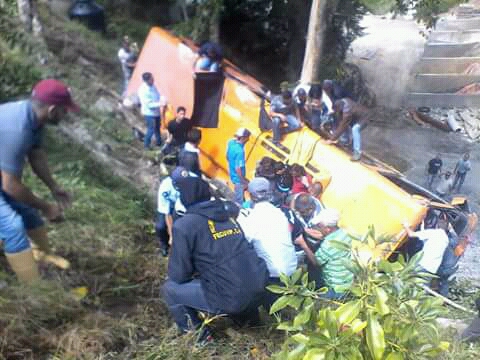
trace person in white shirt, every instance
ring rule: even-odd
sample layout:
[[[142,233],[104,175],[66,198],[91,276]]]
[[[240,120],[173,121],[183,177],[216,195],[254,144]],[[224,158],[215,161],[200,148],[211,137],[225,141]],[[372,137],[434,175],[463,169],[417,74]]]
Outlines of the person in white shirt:
[[[129,60],[131,56],[130,42],[128,36],[124,36],[121,48],[119,50],[117,55],[121,65],[123,76],[123,81],[122,96],[124,96],[126,92],[131,74],[131,71],[128,65]]]
[[[189,167],[182,163],[181,165],[174,169],[170,176],[165,177],[160,184],[157,195],[157,213],[155,227],[157,237],[160,243],[161,252],[165,258],[168,254],[172,237],[172,228],[175,214],[178,217],[185,213],[185,208],[180,200],[180,194],[175,185],[175,182],[182,177],[197,177],[197,175],[190,171]]]
[[[164,118],[165,112],[165,104],[159,92],[154,84],[154,77],[149,71],[142,74],[143,82],[138,91],[138,95],[141,106],[141,113],[145,119],[147,130],[144,139],[144,148],[149,150],[152,137],[155,135],[156,145],[161,147],[162,141],[160,131],[160,122],[163,115]]]
[[[199,176],[201,176],[201,172],[199,158],[200,151],[198,147],[201,141],[202,134],[200,129],[194,127],[188,131],[187,136],[187,140],[183,148],[179,151],[178,159],[179,163],[186,160],[182,160],[184,159],[192,154],[196,159],[194,167],[191,171],[195,173]]]
[[[447,233],[448,225],[448,221],[442,218],[439,218],[436,229],[427,229],[413,232],[407,223],[403,225],[409,237],[415,237],[423,242],[423,256],[418,265],[424,270],[432,274],[436,274],[441,264],[446,249],[449,243],[449,239]]]
[[[263,258],[267,265],[269,271],[271,283],[279,283],[280,273],[289,276],[297,269],[297,258],[294,246],[292,242],[289,230],[289,223],[286,217],[282,211],[271,203],[272,197],[272,192],[270,183],[266,178],[256,177],[249,183],[248,188],[253,204],[253,208],[244,212],[239,216],[238,221],[245,234],[247,240],[252,243],[259,257]]]

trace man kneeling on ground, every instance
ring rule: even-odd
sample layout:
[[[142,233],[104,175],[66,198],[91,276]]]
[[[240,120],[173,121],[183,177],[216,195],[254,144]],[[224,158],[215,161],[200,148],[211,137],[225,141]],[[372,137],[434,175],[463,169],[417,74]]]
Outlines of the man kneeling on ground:
[[[353,281],[353,274],[348,268],[346,263],[351,257],[351,251],[341,250],[333,245],[332,241],[341,242],[350,246],[352,238],[343,230],[338,227],[339,215],[338,211],[331,209],[325,209],[320,214],[317,219],[322,228],[322,232],[325,236],[318,249],[315,253],[317,262],[321,269],[323,282],[322,286],[327,287],[328,291],[324,296],[331,299],[338,299],[344,296],[344,293],[349,290]]]
[[[197,328],[202,324],[196,311],[203,311],[212,314],[239,314],[255,307],[256,303],[263,294],[268,278],[268,272],[265,262],[257,256],[254,249],[246,240],[237,222],[229,217],[221,200],[212,200],[208,184],[199,178],[188,177],[175,181],[180,194],[180,198],[187,210],[184,216],[173,223],[173,244],[168,266],[168,278],[163,288],[165,299],[170,312],[181,331],[186,332]],[[207,331],[201,336],[207,340],[208,335],[204,335]]]

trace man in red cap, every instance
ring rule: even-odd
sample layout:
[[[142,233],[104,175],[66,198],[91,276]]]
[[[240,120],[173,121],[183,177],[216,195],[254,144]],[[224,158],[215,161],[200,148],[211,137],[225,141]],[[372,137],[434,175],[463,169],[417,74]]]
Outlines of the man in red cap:
[[[68,111],[78,111],[79,107],[72,100],[70,92],[66,85],[58,80],[45,79],[35,85],[30,99],[0,104],[0,241],[3,240],[3,246],[8,262],[20,280],[26,282],[34,281],[39,277],[37,265],[33,260],[48,262],[65,269],[70,265],[67,260],[50,253],[46,228],[39,212],[49,221],[61,220],[63,216],[63,210],[71,204],[71,195],[61,188],[53,178],[49,169],[46,154],[42,147],[42,137],[45,125],[50,124],[57,125]],[[45,184],[50,190],[56,201],[48,202],[35,195],[21,180],[26,157],[33,171]],[[29,238],[31,239],[34,249],[31,248]]]

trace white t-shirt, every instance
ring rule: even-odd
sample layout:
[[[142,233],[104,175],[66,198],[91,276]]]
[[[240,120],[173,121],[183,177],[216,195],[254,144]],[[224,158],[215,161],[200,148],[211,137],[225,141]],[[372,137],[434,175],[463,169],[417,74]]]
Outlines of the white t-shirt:
[[[200,153],[199,149],[190,143],[188,142],[186,142],[184,146],[184,150],[188,152],[191,152],[199,154]]]
[[[120,61],[122,66],[122,69],[125,73],[125,70],[128,70],[127,66],[127,62],[130,56],[130,52],[128,52],[122,47],[121,47],[118,52],[118,57]]]
[[[256,251],[258,256],[264,259],[266,263],[271,277],[278,277],[282,273],[289,276],[297,269],[297,257],[295,252],[295,248],[292,242],[289,227],[289,223],[283,212],[272,204],[268,202],[261,202],[255,204],[253,208],[247,212],[243,210],[239,216],[238,221],[248,241],[252,243]]]
[[[439,267],[442,261],[444,253],[449,243],[448,234],[442,229],[428,229],[414,232],[414,236],[418,237],[424,244],[423,249],[423,256],[419,264],[423,268],[427,271],[434,274],[437,273]]]
[[[333,103],[332,101],[326,92],[322,90],[322,101],[325,105],[328,110],[328,114],[330,115],[334,113],[333,108]]]

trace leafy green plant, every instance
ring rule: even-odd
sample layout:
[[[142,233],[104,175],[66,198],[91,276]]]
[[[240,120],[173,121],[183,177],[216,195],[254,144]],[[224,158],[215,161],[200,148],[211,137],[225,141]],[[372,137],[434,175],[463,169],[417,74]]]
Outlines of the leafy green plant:
[[[346,264],[355,276],[350,292],[344,301],[339,302],[322,299],[325,289],[315,290],[314,284],[308,282],[308,275],[299,270],[290,277],[283,276],[281,280],[284,286],[270,286],[269,290],[282,296],[272,305],[271,314],[275,313],[279,322],[277,329],[287,332],[287,338],[276,358],[292,360],[298,359],[311,360],[331,359],[340,360],[362,359],[375,360],[427,359],[435,358],[448,349],[449,343],[442,341],[436,323],[436,318],[445,313],[441,300],[426,295],[422,288],[427,279],[417,273],[417,266],[422,254],[417,254],[407,262],[400,256],[398,261],[390,262],[378,257],[380,243],[376,241],[373,227],[364,238],[353,243],[351,247],[339,242],[334,246],[351,251],[351,260]],[[294,314],[293,319],[284,321],[285,313],[279,311],[288,307]]]

